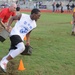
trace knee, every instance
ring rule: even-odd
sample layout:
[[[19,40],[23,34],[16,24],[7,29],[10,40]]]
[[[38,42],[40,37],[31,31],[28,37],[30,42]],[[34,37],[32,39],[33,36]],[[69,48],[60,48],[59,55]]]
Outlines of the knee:
[[[17,47],[19,49],[22,51],[26,50],[25,49],[25,46],[23,42],[22,42],[18,44]]]
[[[24,44],[20,46],[20,48],[23,52],[25,49],[25,45]]]

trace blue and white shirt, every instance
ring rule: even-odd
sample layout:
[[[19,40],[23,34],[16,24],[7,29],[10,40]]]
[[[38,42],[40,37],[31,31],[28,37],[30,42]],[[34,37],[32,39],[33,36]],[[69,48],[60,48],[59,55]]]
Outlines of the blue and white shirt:
[[[21,18],[19,18],[21,19],[17,21],[10,34],[10,36],[15,35],[19,35],[20,36],[23,41],[24,39],[24,38],[26,35],[28,33],[36,27],[36,21],[31,19],[30,16],[31,15],[26,14],[22,14]]]

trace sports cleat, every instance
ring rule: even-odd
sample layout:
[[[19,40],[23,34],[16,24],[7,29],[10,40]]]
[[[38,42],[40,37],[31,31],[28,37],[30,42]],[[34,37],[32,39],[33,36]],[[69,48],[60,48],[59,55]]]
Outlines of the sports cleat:
[[[6,67],[8,65],[4,62],[0,62],[0,67],[2,71],[6,73]]]
[[[75,36],[74,32],[72,32],[71,35]]]

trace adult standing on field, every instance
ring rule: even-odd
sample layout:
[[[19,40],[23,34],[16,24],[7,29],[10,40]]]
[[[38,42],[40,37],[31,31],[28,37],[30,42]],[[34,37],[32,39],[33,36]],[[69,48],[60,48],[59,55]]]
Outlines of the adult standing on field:
[[[16,14],[15,10],[16,12],[16,7],[17,7],[16,3],[12,3],[9,7],[10,8],[3,8],[0,12],[0,32],[3,28],[2,25],[6,27],[7,28],[9,18],[12,16],[15,16]]]
[[[75,9],[74,7],[73,14],[73,18],[72,29],[72,33],[71,34],[75,36],[75,29],[74,31],[75,27]]]
[[[17,56],[25,50],[24,41],[23,43],[25,35],[27,39],[26,41],[26,45],[30,45],[30,34],[33,29],[36,28],[36,22],[40,17],[40,10],[35,8],[35,9],[32,10],[30,15],[26,14],[23,14],[23,13],[19,15],[14,16],[9,20],[8,27],[8,29],[14,20],[18,20],[13,28],[10,33],[10,39],[11,43],[10,50],[8,54],[7,56],[6,54],[5,58],[4,56],[0,62],[0,68],[5,72],[6,72],[7,64],[9,61]]]
[[[52,5],[53,8],[53,12],[55,12],[55,3],[54,1]]]

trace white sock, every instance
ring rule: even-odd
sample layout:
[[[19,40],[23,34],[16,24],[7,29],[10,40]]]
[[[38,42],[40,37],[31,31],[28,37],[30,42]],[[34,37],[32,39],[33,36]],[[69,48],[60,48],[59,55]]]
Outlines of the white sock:
[[[2,59],[2,61],[6,59],[10,54],[13,50],[10,50],[8,54],[9,55],[4,56]]]
[[[7,64],[9,61],[6,59],[5,59],[1,62],[5,62]]]

